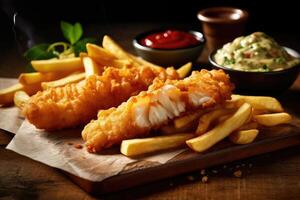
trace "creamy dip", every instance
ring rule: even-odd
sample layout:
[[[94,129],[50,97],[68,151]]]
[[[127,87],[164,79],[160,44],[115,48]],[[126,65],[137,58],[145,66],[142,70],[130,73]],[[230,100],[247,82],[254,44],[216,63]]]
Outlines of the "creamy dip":
[[[216,53],[214,56],[214,59],[216,63],[225,67],[237,70],[244,71],[256,71],[260,72],[273,71],[277,71],[289,68],[294,66],[300,63],[300,59],[292,57],[286,50],[277,43],[274,39],[262,32],[256,32],[249,35],[236,38],[234,41],[226,44],[220,49]]]

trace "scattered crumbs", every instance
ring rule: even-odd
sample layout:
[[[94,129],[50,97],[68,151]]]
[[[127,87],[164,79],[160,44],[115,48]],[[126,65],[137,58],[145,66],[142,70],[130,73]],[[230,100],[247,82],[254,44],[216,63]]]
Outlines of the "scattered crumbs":
[[[243,163],[241,166],[244,167],[247,165]]]
[[[242,175],[242,171],[240,170],[238,170],[234,172],[233,175],[238,178],[240,178]]]
[[[208,181],[208,176],[203,176],[201,180],[203,184],[204,183],[207,183]]]
[[[73,143],[71,142],[66,143],[69,145],[73,145]]]
[[[212,170],[213,173],[216,174],[219,172],[216,170]]]
[[[186,177],[188,178],[187,179],[190,181],[194,181],[195,179],[195,177],[190,175]]]
[[[252,168],[253,164],[251,163],[249,163],[249,168]]]
[[[201,175],[205,175],[205,169],[202,169],[200,172]]]
[[[74,147],[78,149],[82,149],[84,147],[80,144],[75,144]]]
[[[240,165],[236,165],[236,168],[240,168]]]
[[[225,165],[223,165],[223,168],[226,169],[228,167]]]

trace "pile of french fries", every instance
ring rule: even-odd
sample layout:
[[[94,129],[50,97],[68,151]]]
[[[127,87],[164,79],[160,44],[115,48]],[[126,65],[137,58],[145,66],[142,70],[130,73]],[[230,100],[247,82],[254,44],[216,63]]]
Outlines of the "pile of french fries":
[[[121,145],[121,153],[127,156],[136,156],[147,153],[151,153],[156,151],[169,149],[186,145],[193,150],[197,152],[204,152],[222,140],[228,137],[231,142],[235,144],[245,144],[252,143],[258,135],[260,127],[267,126],[275,126],[281,124],[289,123],[292,118],[288,113],[284,112],[283,108],[278,100],[272,97],[252,96],[232,95],[232,99],[227,101],[223,104],[211,109],[197,111],[178,118],[173,121],[168,125],[161,128],[162,136],[148,138],[124,140]]]
[[[106,67],[115,67],[119,68],[124,67],[137,67],[144,65],[155,67],[160,67],[156,65],[133,55],[127,52],[118,44],[108,36],[104,36],[102,43],[102,47],[94,44],[86,44],[87,53],[81,53],[79,57],[70,57],[57,59],[41,60],[35,60],[31,61],[32,66],[38,72],[20,74],[19,79],[19,83],[10,87],[0,90],[0,105],[5,106],[9,106],[14,103],[17,107],[22,108],[29,99],[30,96],[35,94],[39,91],[45,90],[51,88],[63,86],[71,83],[75,83],[83,80],[87,77],[94,74],[101,74],[105,66]],[[187,64],[178,69],[179,76],[183,78],[191,71],[192,63],[187,63]]]
[[[161,128],[160,132],[164,135],[155,137],[125,140],[121,143],[121,153],[127,156],[135,156],[147,153],[174,148],[186,145],[195,151],[202,152],[207,150],[220,141],[227,137],[235,144],[247,144],[253,142],[259,133],[260,126],[274,126],[290,122],[291,116],[285,112],[277,99],[270,97],[232,95],[232,99],[227,101],[223,104],[211,109],[195,111],[184,116],[176,119],[167,125]],[[89,76],[95,74],[102,74],[104,67],[138,67],[144,65],[155,67],[160,67],[156,65],[133,55],[127,52],[108,36],[104,36],[102,43],[102,47],[94,44],[87,44],[87,53],[81,53],[79,57],[72,57],[56,59],[42,60],[36,60],[31,62],[32,66],[37,72],[20,74],[19,79],[19,83],[8,88],[0,90],[0,105],[5,106],[14,104],[21,109],[22,109],[32,95],[40,91],[82,81]],[[176,70],[181,78],[187,76],[191,70],[192,64],[188,63]]]

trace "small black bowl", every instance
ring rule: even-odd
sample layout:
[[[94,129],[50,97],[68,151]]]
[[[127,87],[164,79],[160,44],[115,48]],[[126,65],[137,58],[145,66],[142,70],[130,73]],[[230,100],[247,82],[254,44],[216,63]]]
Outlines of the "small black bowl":
[[[165,67],[172,66],[176,67],[186,63],[195,61],[199,56],[204,46],[205,42],[205,41],[204,37],[202,33],[198,31],[178,29],[176,28],[167,28],[163,29],[160,29],[144,32],[136,36],[133,41],[133,45],[137,54],[146,60]],[[192,46],[184,48],[172,49],[156,49],[148,47],[141,45],[139,41],[143,38],[153,33],[156,33],[164,31],[169,29],[173,30],[171,29],[178,30],[190,33],[194,35],[198,38],[199,42],[199,44]]]
[[[227,68],[218,64],[214,61],[214,57],[216,50],[209,55],[209,61],[213,68],[217,69],[221,69],[225,71],[230,77],[231,81],[235,84],[236,90],[238,92],[250,94],[266,94],[275,95],[283,92],[289,88],[294,82],[297,78],[300,68],[300,64],[290,68],[284,70],[269,72],[256,72],[240,71],[232,69]],[[290,48],[284,47],[287,52],[294,57],[300,58],[300,54],[296,51]]]

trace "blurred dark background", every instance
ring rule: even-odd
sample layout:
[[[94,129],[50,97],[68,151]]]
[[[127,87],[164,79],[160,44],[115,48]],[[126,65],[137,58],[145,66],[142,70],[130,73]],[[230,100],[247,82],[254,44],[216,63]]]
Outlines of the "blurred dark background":
[[[201,30],[201,25],[196,16],[197,12],[204,8],[215,6],[231,6],[241,8],[247,10],[250,14],[250,18],[247,24],[247,34],[256,31],[263,31],[271,35],[283,45],[289,46],[299,51],[299,25],[298,16],[299,8],[295,0],[264,1],[260,0],[243,1],[233,0],[200,0],[170,1],[157,0],[145,1],[118,1],[114,0],[80,1],[70,1],[56,0],[46,1],[28,0],[24,1],[10,0],[1,0],[0,19],[1,26],[0,37],[0,48],[1,52],[6,52],[20,55],[17,59],[21,60],[21,55],[27,47],[32,45],[37,42],[46,41],[51,42],[63,39],[59,26],[59,22],[63,20],[71,22],[81,22],[85,31],[85,36],[92,36],[100,39],[103,34],[111,34],[128,48],[131,48],[130,40],[135,35],[142,31],[163,26],[177,26],[191,28]],[[17,29],[16,34],[13,30],[13,16],[17,12],[16,22],[18,27],[21,27],[21,32]],[[6,64],[2,57],[4,53],[2,53],[0,64],[0,69]],[[26,44],[28,34],[31,38],[31,42]],[[17,45],[15,41],[15,34],[17,40],[22,42]],[[16,50],[7,51],[12,48]],[[27,32],[23,36],[22,32]],[[125,37],[127,41],[123,41]]]

